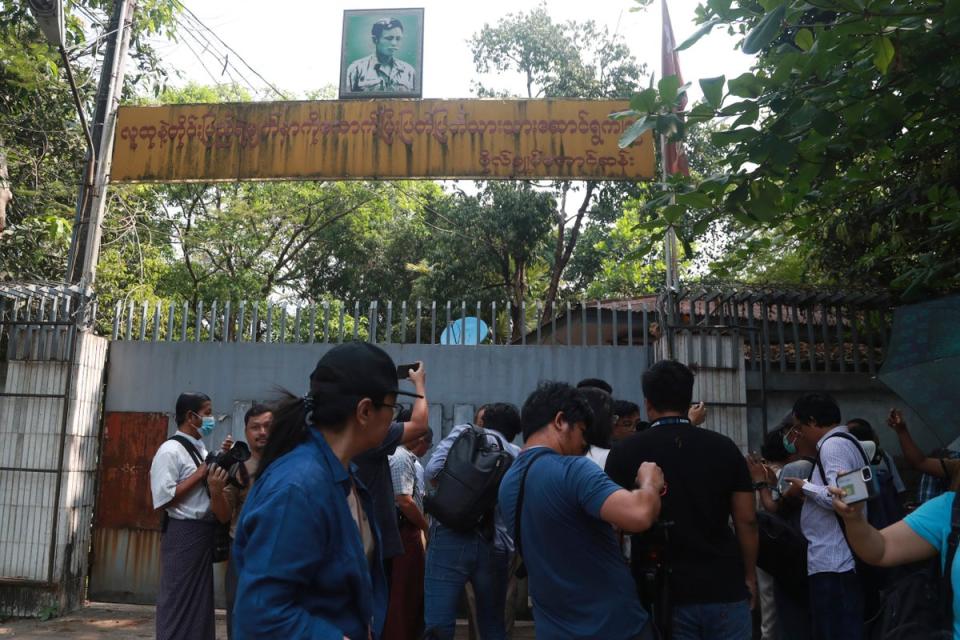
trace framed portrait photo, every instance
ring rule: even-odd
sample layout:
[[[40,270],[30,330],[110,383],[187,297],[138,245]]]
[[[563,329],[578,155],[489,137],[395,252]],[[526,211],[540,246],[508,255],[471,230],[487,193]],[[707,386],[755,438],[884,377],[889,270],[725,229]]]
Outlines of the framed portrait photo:
[[[422,93],[423,35],[424,11],[422,8],[344,11],[339,98],[420,98]]]

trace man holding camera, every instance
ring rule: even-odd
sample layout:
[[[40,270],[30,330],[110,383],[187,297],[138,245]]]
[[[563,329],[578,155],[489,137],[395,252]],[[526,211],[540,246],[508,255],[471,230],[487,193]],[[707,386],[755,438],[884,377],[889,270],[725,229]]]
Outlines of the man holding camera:
[[[237,522],[247,495],[251,487],[269,436],[273,415],[269,407],[262,404],[254,404],[246,413],[244,418],[245,430],[245,439],[249,447],[250,457],[238,467],[238,484],[229,482],[223,491],[231,513],[230,536],[231,546],[235,536]],[[237,584],[237,578],[232,553],[228,561],[225,582],[227,621],[227,633],[228,639],[232,637],[232,616]]]
[[[751,604],[756,592],[756,561],[759,540],[752,483],[744,456],[729,437],[695,426],[700,413],[691,412],[694,375],[683,363],[664,360],[653,365],[641,377],[646,412],[651,422],[649,428],[626,439],[611,451],[605,470],[614,481],[628,489],[635,487],[637,470],[649,460],[661,466],[666,483],[659,525],[650,534],[632,539],[632,559],[636,573],[654,576],[652,581],[666,581],[666,591],[661,587],[655,594],[646,589],[645,598],[657,601],[654,613],[661,626],[670,627],[673,640],[750,640],[752,633]]]
[[[152,461],[150,473],[153,508],[165,510],[160,549],[161,569],[156,611],[156,636],[158,640],[213,640],[215,636],[213,575],[212,564],[216,522],[227,523],[230,518],[230,510],[223,493],[228,476],[228,472],[216,465],[209,466],[205,463],[207,451],[202,438],[213,433],[215,422],[210,398],[203,393],[187,392],[178,397],[175,410],[176,434],[161,445]]]

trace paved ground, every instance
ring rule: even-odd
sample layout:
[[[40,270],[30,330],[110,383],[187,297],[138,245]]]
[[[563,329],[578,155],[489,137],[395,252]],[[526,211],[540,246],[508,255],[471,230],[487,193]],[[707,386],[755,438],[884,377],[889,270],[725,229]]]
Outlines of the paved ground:
[[[83,609],[63,617],[44,622],[36,620],[12,620],[0,621],[0,639],[15,638],[25,640],[53,639],[74,640],[134,640],[154,637],[154,606],[101,603],[89,603]],[[513,635],[514,640],[533,640],[534,636],[531,624],[521,622]],[[217,638],[226,639],[225,611],[217,610]],[[468,636],[465,624],[458,624],[457,640],[467,640]]]

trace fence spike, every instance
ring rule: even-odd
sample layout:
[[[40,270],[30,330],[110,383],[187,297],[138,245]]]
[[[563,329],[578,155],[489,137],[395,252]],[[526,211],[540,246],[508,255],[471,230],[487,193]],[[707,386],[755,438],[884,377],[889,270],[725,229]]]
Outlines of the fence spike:
[[[209,330],[208,341],[213,343],[215,340],[216,327],[218,314],[218,301],[214,300],[211,306],[211,314],[209,326]]]
[[[239,303],[237,322],[237,342],[244,342],[246,313],[246,301],[244,300]]]
[[[119,332],[121,312],[122,306],[122,302],[118,301],[115,306],[112,330],[112,340],[120,340]]]
[[[167,342],[172,342],[173,336],[175,329],[175,309],[174,304],[172,301],[168,303],[168,314],[167,329],[165,338]]]

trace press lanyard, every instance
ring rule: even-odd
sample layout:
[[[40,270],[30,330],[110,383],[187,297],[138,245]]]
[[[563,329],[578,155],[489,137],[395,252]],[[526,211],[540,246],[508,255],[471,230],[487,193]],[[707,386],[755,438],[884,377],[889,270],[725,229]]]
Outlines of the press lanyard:
[[[661,426],[682,424],[688,426],[692,424],[688,418],[677,416],[668,416],[655,421],[650,424],[650,428]]]

